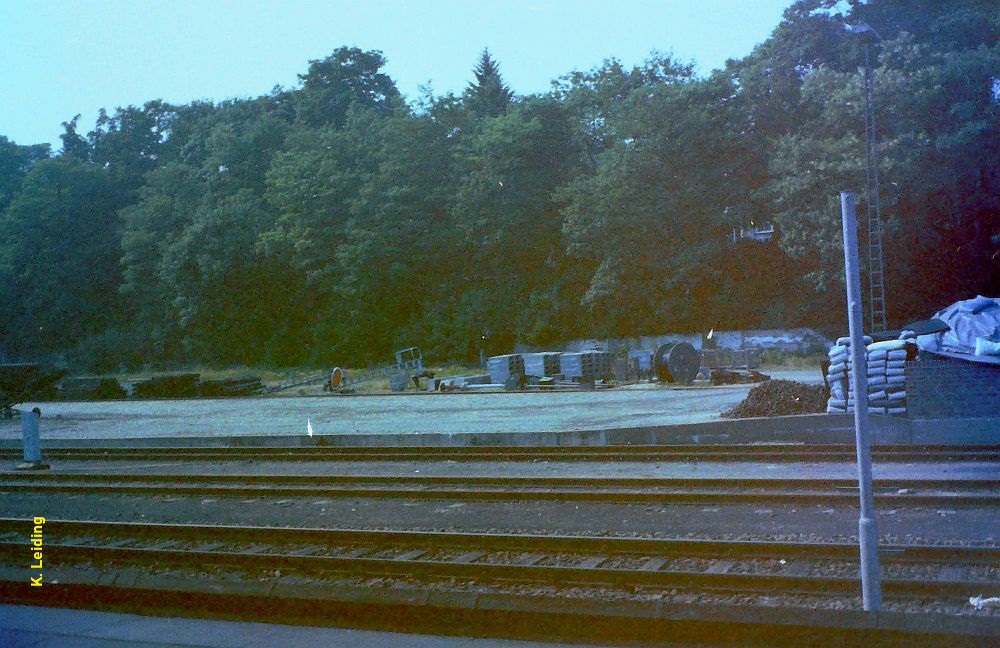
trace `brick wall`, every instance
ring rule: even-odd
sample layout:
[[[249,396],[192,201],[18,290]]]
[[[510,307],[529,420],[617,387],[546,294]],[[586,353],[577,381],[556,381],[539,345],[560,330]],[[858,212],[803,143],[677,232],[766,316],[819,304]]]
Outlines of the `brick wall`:
[[[925,354],[916,360],[906,363],[907,417],[915,419],[943,418],[950,417],[963,418],[1000,417],[1000,366],[983,365],[950,358],[932,357]]]

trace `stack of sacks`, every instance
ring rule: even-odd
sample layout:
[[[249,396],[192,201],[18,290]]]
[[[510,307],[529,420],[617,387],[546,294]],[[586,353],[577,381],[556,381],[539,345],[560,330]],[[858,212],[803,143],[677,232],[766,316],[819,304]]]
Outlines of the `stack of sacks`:
[[[905,362],[915,356],[915,334],[904,330],[899,339],[873,343],[866,337],[866,353],[868,408],[869,413],[877,414],[906,415]],[[829,353],[831,364],[828,372],[831,394],[826,412],[835,413],[854,412],[854,397],[852,381],[852,366],[849,347],[850,338],[840,338]]]
[[[868,346],[867,375],[869,399],[869,412],[879,414],[906,415],[905,371],[905,363],[907,359],[907,344],[914,344],[912,340],[899,339],[875,343]]]
[[[850,349],[851,341],[849,337],[842,337],[837,340],[835,345],[829,350],[828,354],[830,365],[827,371],[827,376],[831,392],[827,408],[827,413],[845,413],[853,410],[854,401],[851,380],[852,361]],[[866,345],[872,343],[872,339],[865,335],[862,340]]]

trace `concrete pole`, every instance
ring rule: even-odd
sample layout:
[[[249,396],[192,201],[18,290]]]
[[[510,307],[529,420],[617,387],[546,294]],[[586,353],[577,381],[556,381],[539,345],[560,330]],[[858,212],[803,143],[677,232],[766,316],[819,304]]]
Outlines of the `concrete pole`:
[[[878,555],[878,536],[874,512],[867,389],[866,350],[863,341],[862,313],[857,241],[856,198],[854,192],[841,192],[841,202],[845,263],[845,270],[852,364],[852,382],[854,393],[854,414],[856,434],[856,445],[860,501],[859,534],[863,606],[866,611],[878,611],[881,605],[880,570]]]
[[[37,407],[29,411],[22,413],[22,433],[24,462],[15,467],[20,470],[46,470],[49,466],[41,461],[41,452],[39,434],[39,425],[40,411]]]

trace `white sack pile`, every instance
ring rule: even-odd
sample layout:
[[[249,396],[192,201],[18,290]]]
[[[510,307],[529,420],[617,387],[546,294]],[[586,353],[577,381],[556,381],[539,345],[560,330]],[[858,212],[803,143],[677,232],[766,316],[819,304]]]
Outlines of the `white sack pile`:
[[[868,408],[869,413],[877,414],[906,415],[905,362],[916,354],[915,336],[912,332],[904,331],[899,339],[873,343],[867,336],[862,339],[866,345],[866,365]],[[827,413],[845,413],[854,411],[853,370],[850,348],[850,338],[839,338],[829,352],[830,365],[827,376],[830,387],[830,396],[827,406]]]

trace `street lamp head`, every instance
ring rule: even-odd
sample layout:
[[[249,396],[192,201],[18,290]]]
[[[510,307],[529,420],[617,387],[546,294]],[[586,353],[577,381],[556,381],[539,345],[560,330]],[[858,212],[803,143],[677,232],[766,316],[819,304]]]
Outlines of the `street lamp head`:
[[[845,24],[845,29],[854,34],[861,34],[866,35],[875,41],[881,40],[881,38],[876,30],[866,23],[851,24]]]

